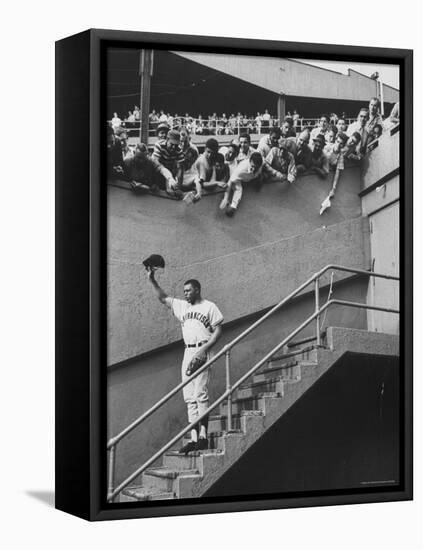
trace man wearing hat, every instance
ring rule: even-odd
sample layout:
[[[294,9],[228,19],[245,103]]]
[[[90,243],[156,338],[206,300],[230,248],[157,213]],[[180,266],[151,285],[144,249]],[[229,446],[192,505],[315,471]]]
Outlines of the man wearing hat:
[[[165,168],[171,172],[175,183],[169,186],[169,180],[165,180],[165,187],[168,194],[175,196],[181,196],[180,189],[183,177],[183,170],[184,154],[180,145],[180,133],[175,130],[169,130],[166,140],[160,140],[155,143],[154,149],[152,157],[155,160]]]
[[[310,170],[318,174],[320,177],[325,178],[329,173],[329,162],[328,158],[324,152],[323,149],[325,145],[325,139],[323,135],[319,134],[313,139],[313,146],[311,158],[311,163]]]
[[[159,123],[156,130],[156,133],[158,140],[165,140],[170,129],[169,125],[166,123]]]

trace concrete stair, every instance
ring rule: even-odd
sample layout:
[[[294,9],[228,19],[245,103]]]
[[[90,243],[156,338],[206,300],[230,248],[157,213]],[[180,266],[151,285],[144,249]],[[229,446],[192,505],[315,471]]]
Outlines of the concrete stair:
[[[163,456],[162,466],[146,470],[142,475],[141,484],[123,489],[120,495],[120,502],[131,501],[160,500],[199,497],[207,491],[242,455],[245,451],[258,441],[263,434],[347,351],[388,355],[399,355],[399,342],[397,336],[369,332],[362,330],[339,328],[329,328],[320,347],[311,339],[291,343],[279,356],[274,358],[266,364],[246,383],[234,393],[232,403],[232,428],[230,433],[227,429],[227,402],[223,403],[209,419],[209,450],[192,452],[187,455],[180,455],[178,451],[170,451]],[[190,439],[184,438],[180,446],[186,444]]]

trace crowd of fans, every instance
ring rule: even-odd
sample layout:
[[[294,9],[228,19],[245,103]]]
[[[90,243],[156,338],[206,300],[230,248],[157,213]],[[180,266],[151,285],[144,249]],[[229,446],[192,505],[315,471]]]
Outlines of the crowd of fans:
[[[368,106],[359,110],[357,120],[348,125],[344,116],[322,114],[317,126],[296,132],[296,119],[288,115],[280,126],[272,126],[270,114],[268,131],[262,136],[256,148],[252,147],[250,133],[244,128],[226,147],[220,147],[216,138],[208,137],[202,154],[190,139],[192,129],[186,120],[169,125],[169,119],[159,121],[156,129],[157,139],[151,156],[146,144],[140,143],[133,148],[129,146],[127,130],[114,117],[108,127],[108,162],[109,178],[125,178],[136,193],[155,193],[162,191],[177,199],[184,199],[186,203],[194,203],[200,200],[205,190],[222,188],[224,195],[219,207],[229,216],[233,216],[241,201],[244,185],[251,182],[258,191],[265,182],[274,181],[294,183],[299,174],[314,173],[323,178],[327,178],[332,170],[334,174],[330,193],[321,206],[321,214],[331,205],[342,171],[346,165],[359,163],[367,151],[370,144],[379,138],[383,131],[399,122],[399,104],[395,105],[389,117],[384,121],[379,110],[380,104],[378,98],[372,98]]]
[[[158,126],[162,124],[167,124],[170,129],[179,129],[183,127],[187,129],[192,135],[237,135],[241,131],[252,134],[255,133],[267,133],[272,126],[279,124],[279,120],[275,117],[266,109],[263,113],[257,112],[256,115],[249,115],[238,112],[235,116],[234,112],[228,116],[224,113],[218,116],[216,112],[204,118],[201,112],[196,118],[187,113],[184,115],[166,113],[162,110],[158,112],[155,110],[148,114],[150,134],[155,135]],[[135,105],[133,111],[128,111],[128,115],[122,120],[115,111],[111,120],[111,124],[114,129],[121,127],[131,130],[139,127],[140,117],[140,109]],[[292,114],[288,112],[286,119],[291,119],[294,128],[299,128],[301,124],[308,122],[303,120],[295,109]]]

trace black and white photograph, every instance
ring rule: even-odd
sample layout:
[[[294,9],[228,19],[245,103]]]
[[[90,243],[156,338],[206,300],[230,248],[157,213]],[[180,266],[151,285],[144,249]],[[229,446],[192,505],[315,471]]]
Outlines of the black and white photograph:
[[[147,550],[226,549],[398,550],[418,547],[423,509],[423,443],[419,335],[423,314],[423,289],[420,284],[423,186],[422,140],[423,46],[418,4],[405,0],[399,4],[303,0],[295,4],[271,0],[261,4],[161,0],[156,2],[97,0],[21,2],[4,4],[2,42],[3,187],[1,224],[3,266],[1,280],[3,396],[1,400],[2,548],[60,550],[131,547]]]
[[[161,506],[186,502],[213,502],[337,494],[394,492],[404,486],[403,444],[404,388],[401,354],[401,207],[404,184],[401,178],[400,65],[394,64],[290,56],[169,49],[111,45],[105,51],[104,121],[107,198],[107,446],[104,451],[107,468],[107,502],[114,505]]]

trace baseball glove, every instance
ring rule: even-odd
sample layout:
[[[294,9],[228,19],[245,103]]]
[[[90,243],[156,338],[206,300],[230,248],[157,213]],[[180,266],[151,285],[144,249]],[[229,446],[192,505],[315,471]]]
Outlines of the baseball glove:
[[[207,355],[205,354],[200,357],[197,357],[192,360],[191,361],[187,369],[186,370],[186,374],[187,376],[191,376],[193,374],[204,365],[207,361]]]

